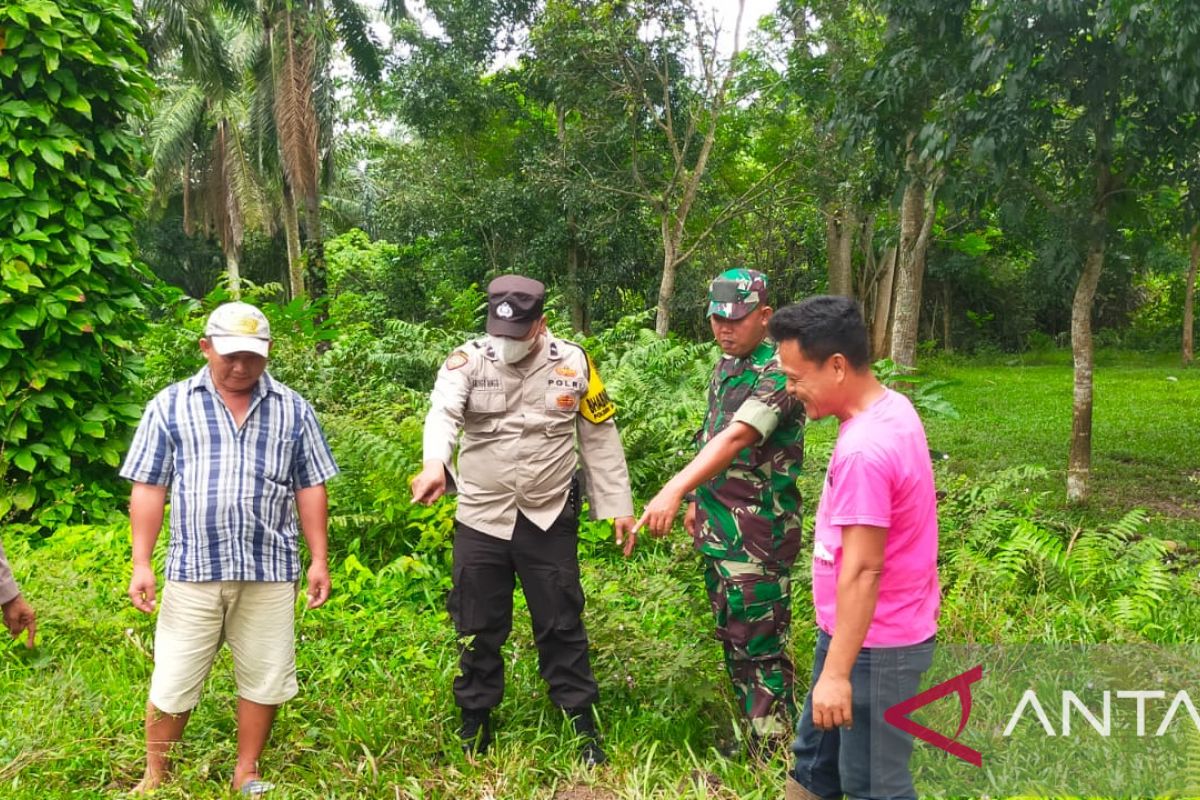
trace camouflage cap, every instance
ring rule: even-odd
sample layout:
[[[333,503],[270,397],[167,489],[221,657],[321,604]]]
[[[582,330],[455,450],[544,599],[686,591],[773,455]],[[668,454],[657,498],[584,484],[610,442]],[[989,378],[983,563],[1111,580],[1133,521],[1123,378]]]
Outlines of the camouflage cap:
[[[710,283],[708,296],[709,300],[707,316],[717,316],[734,320],[743,318],[761,304],[765,304],[768,281],[767,276],[759,271],[743,268],[735,268],[724,271]]]

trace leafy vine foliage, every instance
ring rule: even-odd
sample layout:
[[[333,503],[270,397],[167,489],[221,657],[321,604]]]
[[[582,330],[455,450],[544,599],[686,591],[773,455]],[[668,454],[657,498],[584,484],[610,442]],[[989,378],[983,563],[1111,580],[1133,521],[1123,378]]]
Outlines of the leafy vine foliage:
[[[145,189],[142,146],[130,123],[146,105],[151,87],[128,0],[12,0],[0,5],[0,231],[0,331],[0,524],[18,524],[38,529],[97,515],[110,506],[114,477],[129,427],[139,419],[140,407],[131,391],[137,366],[134,344],[145,329],[143,308],[151,290],[130,249],[132,219],[139,214]]]

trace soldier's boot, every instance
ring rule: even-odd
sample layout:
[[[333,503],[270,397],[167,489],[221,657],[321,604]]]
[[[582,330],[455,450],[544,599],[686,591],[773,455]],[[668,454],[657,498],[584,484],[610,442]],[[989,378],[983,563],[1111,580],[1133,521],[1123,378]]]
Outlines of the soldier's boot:
[[[768,762],[779,752],[790,749],[793,739],[792,728],[787,716],[757,718],[749,720],[745,737],[739,737],[717,747],[717,751],[723,758],[731,760],[740,759],[751,761]]]
[[[822,800],[822,798],[812,792],[801,784],[789,773],[786,780],[784,800]]]
[[[490,709],[462,709],[462,721],[459,731],[463,753],[469,756],[480,756],[484,754],[492,742],[492,726]]]
[[[725,760],[769,761],[777,750],[781,749],[786,743],[783,739],[772,736],[763,737],[753,732],[749,732],[744,739],[735,739],[716,746],[717,753]]]
[[[766,762],[771,760],[777,752],[789,748],[791,743],[791,735],[780,733],[768,735],[761,735],[751,731],[746,740],[746,754],[749,760]]]
[[[580,759],[589,768],[604,764],[608,759],[601,746],[599,734],[597,730],[591,706],[563,709],[571,720],[576,733],[582,740],[580,747]]]
[[[794,738],[794,724],[786,706],[781,706],[773,713],[764,717],[750,718],[748,726],[749,730],[746,740],[746,754],[750,760],[768,762],[779,752],[789,750]]]

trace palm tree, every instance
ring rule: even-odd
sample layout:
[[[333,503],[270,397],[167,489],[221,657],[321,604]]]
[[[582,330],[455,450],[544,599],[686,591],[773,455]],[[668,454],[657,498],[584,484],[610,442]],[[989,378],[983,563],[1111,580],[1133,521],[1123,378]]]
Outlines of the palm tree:
[[[258,0],[258,17],[261,27],[260,49],[252,67],[254,88],[253,119],[260,141],[259,160],[264,165],[277,160],[281,181],[283,220],[288,246],[290,279],[293,296],[307,289],[314,297],[324,294],[326,281],[321,219],[321,187],[333,169],[333,133],[334,101],[331,72],[335,46],[340,43],[356,74],[370,85],[378,84],[383,68],[383,53],[370,33],[368,13],[354,0],[331,0],[327,6],[322,0]],[[406,15],[402,1],[386,0],[382,9],[393,20]],[[300,221],[303,216],[305,274],[300,273]]]
[[[152,158],[150,177],[157,203],[163,205],[178,191],[182,198],[184,233],[190,236],[198,229],[219,241],[225,260],[229,287],[235,296],[240,293],[240,253],[246,227],[272,229],[274,218],[268,211],[261,180],[247,157],[243,139],[249,112],[240,92],[255,40],[244,22],[244,9],[193,0],[150,0],[141,6],[147,49],[160,72],[161,97],[148,131]]]
[[[194,191],[205,201],[203,219],[208,230],[220,239],[232,282],[236,284],[236,265],[243,232],[250,219],[270,231],[274,221],[263,198],[276,198],[287,243],[290,294],[320,296],[326,291],[321,218],[321,188],[333,165],[333,52],[340,43],[356,74],[370,85],[378,84],[383,68],[383,54],[370,32],[368,13],[354,0],[257,0],[146,0],[141,9],[147,20],[147,46],[154,59],[173,57],[175,66],[153,134],[156,184],[165,185],[165,176],[179,170],[187,225]],[[381,8],[392,20],[406,14],[401,0],[385,0]]]

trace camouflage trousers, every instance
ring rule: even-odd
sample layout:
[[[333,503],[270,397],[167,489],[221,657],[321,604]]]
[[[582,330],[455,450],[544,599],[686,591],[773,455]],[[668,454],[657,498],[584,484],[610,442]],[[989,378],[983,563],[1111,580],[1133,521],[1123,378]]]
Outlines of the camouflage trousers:
[[[794,694],[794,667],[786,651],[791,619],[791,577],[788,568],[704,557],[706,587],[716,622],[716,636],[723,643],[726,666],[731,679],[737,704],[756,735],[763,737],[790,734],[796,713]]]

